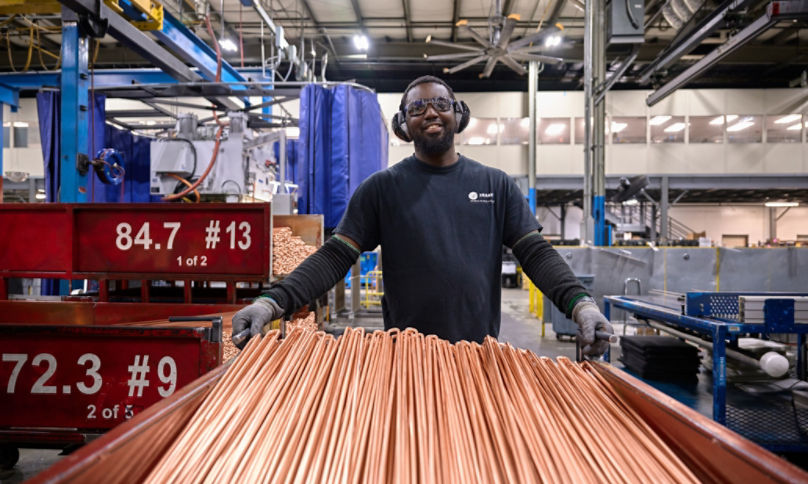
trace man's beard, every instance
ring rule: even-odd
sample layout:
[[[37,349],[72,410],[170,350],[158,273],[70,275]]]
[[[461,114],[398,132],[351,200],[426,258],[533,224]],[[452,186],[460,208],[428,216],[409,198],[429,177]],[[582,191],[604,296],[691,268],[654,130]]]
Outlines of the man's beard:
[[[450,149],[454,142],[454,132],[450,130],[445,130],[445,133],[439,137],[430,137],[418,133],[413,136],[413,142],[417,151],[421,152],[428,155],[438,155],[444,153]]]

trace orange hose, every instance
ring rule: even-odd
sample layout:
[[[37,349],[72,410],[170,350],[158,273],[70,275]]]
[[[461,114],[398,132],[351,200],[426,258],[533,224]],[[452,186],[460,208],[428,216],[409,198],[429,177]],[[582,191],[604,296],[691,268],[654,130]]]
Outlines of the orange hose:
[[[171,177],[176,179],[188,187],[192,186],[191,182],[173,173],[168,173],[167,175]],[[196,197],[196,202],[197,204],[200,200],[200,196],[199,191],[195,189],[194,188],[193,193]]]

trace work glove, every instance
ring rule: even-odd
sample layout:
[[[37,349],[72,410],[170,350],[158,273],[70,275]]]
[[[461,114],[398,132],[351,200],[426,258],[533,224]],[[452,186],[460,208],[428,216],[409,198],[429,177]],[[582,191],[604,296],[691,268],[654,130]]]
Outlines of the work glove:
[[[285,312],[274,299],[267,297],[258,297],[253,303],[237,312],[232,319],[232,336],[233,342],[240,350],[244,347],[251,337],[261,334],[264,327],[272,321],[281,318]],[[240,334],[249,328],[249,335],[245,338],[237,338]]]
[[[603,355],[609,347],[609,341],[602,339],[596,339],[596,332],[615,333],[610,323],[600,311],[592,298],[586,297],[576,304],[572,313],[572,319],[578,325],[577,338],[579,344],[583,355],[597,357]]]

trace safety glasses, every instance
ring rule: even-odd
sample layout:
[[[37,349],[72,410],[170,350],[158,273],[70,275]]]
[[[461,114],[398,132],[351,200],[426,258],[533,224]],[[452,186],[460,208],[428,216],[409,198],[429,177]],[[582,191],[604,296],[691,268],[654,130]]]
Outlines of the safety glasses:
[[[440,112],[446,112],[452,109],[454,102],[452,99],[444,97],[434,97],[436,98],[418,99],[413,101],[406,105],[405,110],[407,116],[420,116],[426,112],[428,105],[432,105],[434,109]]]

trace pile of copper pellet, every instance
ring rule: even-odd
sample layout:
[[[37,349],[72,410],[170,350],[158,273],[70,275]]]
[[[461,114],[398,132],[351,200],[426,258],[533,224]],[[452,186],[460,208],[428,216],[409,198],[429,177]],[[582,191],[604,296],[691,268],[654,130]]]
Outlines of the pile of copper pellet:
[[[278,275],[285,275],[290,273],[306,258],[317,250],[317,248],[306,244],[300,237],[292,235],[292,229],[288,227],[278,227],[273,229],[273,248],[272,252],[273,266],[273,274]]]
[[[223,357],[222,361],[226,362],[240,353],[240,350],[233,344],[231,339],[232,333],[232,324],[227,328],[225,329],[223,337]],[[317,331],[317,326],[314,312],[309,312],[306,317],[293,319],[287,323],[287,331],[291,331],[298,327],[304,328],[313,331]]]
[[[324,333],[297,328],[281,341],[276,330],[251,341],[202,402],[192,418],[148,476],[148,482],[364,482],[523,483],[544,482],[697,482],[696,478],[658,436],[611,388],[589,363],[577,364],[563,357],[553,360],[488,339],[482,344],[462,342],[454,344],[411,330],[367,333],[350,328],[338,339]]]

